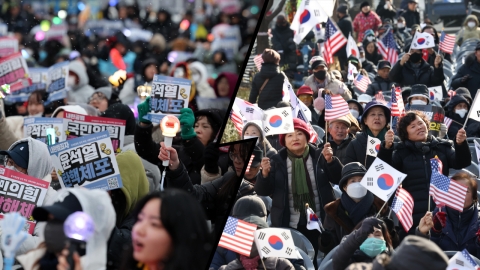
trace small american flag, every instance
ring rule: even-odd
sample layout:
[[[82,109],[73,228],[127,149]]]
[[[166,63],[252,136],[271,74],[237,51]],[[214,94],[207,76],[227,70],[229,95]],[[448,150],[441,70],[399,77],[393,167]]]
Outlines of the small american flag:
[[[248,163],[246,170],[247,174],[249,172],[251,165],[255,156],[253,155],[251,155],[251,157]]]
[[[391,115],[394,116],[403,116],[405,113],[405,109],[400,87],[396,87],[392,86],[391,101]]]
[[[391,208],[396,214],[405,231],[408,232],[413,224],[413,216],[412,218],[413,211],[414,201],[411,195],[403,188],[399,187],[393,200]]]
[[[341,95],[337,94],[338,95],[332,95],[326,94],[325,97],[325,121],[330,121],[349,114],[350,113],[348,105]]]
[[[439,173],[437,170],[432,169],[432,173],[431,178],[429,195],[431,195],[438,206],[445,205],[458,211],[462,213],[467,191],[467,187],[458,183],[455,181],[453,181],[444,175]],[[431,159],[431,164],[439,161],[436,159]],[[432,168],[436,165],[432,164]]]
[[[339,31],[337,27],[329,17],[326,24],[325,33],[325,39],[323,55],[325,60],[328,64],[333,64],[333,55],[347,43],[347,39],[343,35],[341,31]]]
[[[389,28],[388,33],[383,36],[383,38],[379,39],[377,44],[379,52],[380,52],[385,60],[389,61],[392,65],[396,63],[398,59],[397,46],[392,31],[391,32]]]
[[[219,242],[218,246],[228,249],[242,255],[246,256],[250,256],[252,245],[254,241],[254,233],[257,227],[256,225],[231,217],[228,217],[227,221]]]
[[[230,112],[230,118],[239,134],[242,134],[243,128],[244,123],[243,120],[242,116],[234,110],[233,106],[232,109]]]
[[[369,84],[371,84],[371,82],[368,76],[363,76],[365,75],[358,74],[358,75],[353,82],[353,83],[357,88],[359,90],[363,92],[366,92],[367,89]]]
[[[432,172],[435,171],[440,173],[441,175],[443,171],[443,164],[441,160],[436,156],[434,157],[436,158],[431,159],[431,168]]]
[[[446,125],[447,129],[449,128],[452,123],[453,120],[447,117],[444,117],[444,124]]]
[[[376,94],[375,93],[374,99],[375,97],[375,100],[381,103],[386,105],[387,103],[383,95],[383,93],[384,92],[380,91]]]
[[[262,54],[258,54],[260,55],[255,56],[253,60],[254,60],[254,63],[258,70],[261,70],[261,68],[263,61]]]
[[[450,54],[452,54],[455,43],[455,37],[447,34],[442,30],[441,37],[440,35],[439,49],[444,52]]]

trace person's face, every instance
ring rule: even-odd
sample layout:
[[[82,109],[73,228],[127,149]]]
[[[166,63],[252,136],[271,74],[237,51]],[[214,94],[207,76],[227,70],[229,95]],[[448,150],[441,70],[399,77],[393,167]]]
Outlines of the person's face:
[[[154,75],[158,73],[157,67],[154,65],[149,65],[149,66],[145,68],[145,72],[144,73],[146,81],[150,81],[153,80]]]
[[[196,121],[194,126],[194,130],[197,135],[197,138],[201,141],[203,145],[207,145],[212,136],[213,130],[209,122],[208,123],[208,118],[204,116],[202,116]]]
[[[368,238],[373,238],[373,237],[378,239],[385,240],[381,229],[377,227],[374,227],[374,232],[368,235]]]
[[[456,180],[458,183],[463,185],[467,187],[467,193],[465,198],[464,207],[464,208],[468,208],[473,204],[473,200],[472,188],[470,185],[470,182],[466,179],[459,179],[461,180]],[[473,192],[477,192],[475,191],[473,191]]]
[[[407,127],[407,129],[408,139],[414,142],[422,142],[426,141],[428,134],[428,128],[425,122],[418,116],[416,116],[415,120],[412,121]]]
[[[339,142],[340,142],[346,138],[348,133],[348,128],[346,124],[342,122],[338,121],[331,123],[330,128],[329,126],[329,131],[334,141]]]
[[[173,244],[171,236],[165,228],[161,220],[160,212],[161,206],[161,199],[155,198],[147,202],[138,216],[138,219],[132,229],[133,258],[137,261],[149,265],[155,265],[161,261],[165,261],[170,255],[173,248]]]
[[[365,58],[365,53],[366,52],[362,51],[360,53],[360,58]]]
[[[433,36],[434,36],[434,32],[432,28],[427,28],[423,30],[425,31],[423,32],[431,34]]]
[[[126,19],[128,15],[127,12],[127,8],[125,7],[120,7],[118,12],[119,16],[119,19]]]
[[[411,104],[413,100],[420,100],[425,102],[428,103],[428,99],[425,97],[417,96],[415,96],[410,99],[410,104]]]
[[[348,103],[348,106],[350,110],[353,109],[359,112],[360,112],[360,109],[357,104],[356,104],[352,102],[353,103]]]
[[[285,139],[285,144],[287,149],[294,153],[303,152],[305,148],[307,145],[307,141],[306,136],[301,130],[295,129],[294,132],[286,134]]]
[[[27,169],[21,167],[14,162],[14,160],[9,157],[7,157],[4,162],[4,166],[7,167],[7,166],[14,169],[15,170],[24,174],[27,174]]]
[[[43,104],[38,102],[35,98],[30,98],[28,102],[27,110],[29,115],[34,115],[39,114],[44,112],[44,108]]]
[[[313,68],[313,72],[315,72],[327,70],[325,67],[326,66],[321,65],[317,66],[314,70]]]
[[[373,42],[372,42],[368,44],[366,49],[369,54],[373,54],[375,49],[375,46]]]
[[[16,105],[17,113],[21,115],[23,115],[27,113],[27,109],[23,104],[21,105]]]
[[[354,176],[350,178],[347,181],[346,185],[344,186],[344,190],[347,190],[347,188],[350,184],[354,183],[358,183],[362,181],[363,176]]]
[[[236,144],[238,145],[234,145],[234,148],[232,152],[229,152],[229,156],[230,158],[233,162],[234,168],[237,175],[238,176],[240,176],[242,172],[245,162],[244,157],[241,156],[240,149],[240,145]]]
[[[363,13],[368,13],[370,10],[370,6],[366,6],[361,9]]]
[[[253,125],[249,125],[245,131],[244,136],[255,136],[260,137],[261,135],[260,131],[254,126]]]
[[[409,3],[408,4],[408,9],[411,11],[415,11],[417,4],[415,2],[411,2]]]
[[[158,14],[158,19],[160,22],[164,22],[167,18],[166,14],[162,12]]]
[[[298,96],[298,97],[306,106],[310,106],[313,102],[313,96],[311,95],[302,95],[304,94]]]
[[[379,131],[383,129],[386,125],[386,118],[385,113],[383,109],[378,107],[373,107],[375,108],[370,109],[366,118],[365,121],[366,126],[372,131]]]
[[[213,57],[213,62],[216,63],[221,63],[222,59],[222,53],[215,53]]]
[[[230,92],[230,86],[227,78],[226,77],[222,77],[218,82],[217,87],[218,93],[220,97],[228,97],[228,96]]]
[[[105,96],[106,95],[104,95],[100,93],[94,93],[90,99],[89,104],[90,105],[96,108],[101,112],[103,112],[107,110],[108,108],[108,102]]]
[[[475,57],[476,55],[477,62],[480,62],[480,50],[476,50],[475,53]]]
[[[455,111],[457,110],[464,109],[468,110],[468,105],[466,103],[462,102],[458,104],[457,104],[454,109]]]
[[[378,74],[381,78],[386,79],[388,79],[389,74],[390,70],[390,68],[386,67],[387,68],[383,68],[379,70],[378,69]]]

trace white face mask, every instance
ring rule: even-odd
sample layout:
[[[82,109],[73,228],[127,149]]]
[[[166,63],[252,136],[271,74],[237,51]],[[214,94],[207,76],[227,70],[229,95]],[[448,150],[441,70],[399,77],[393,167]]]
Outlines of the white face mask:
[[[412,100],[411,103],[411,105],[427,105],[427,102],[426,102],[422,100]]]
[[[368,36],[367,39],[369,42],[373,41],[375,37],[373,36]]]
[[[454,112],[457,114],[462,118],[464,118],[466,114],[468,111],[467,109],[459,109]]]
[[[254,138],[259,138],[257,137],[259,136],[254,136],[244,135],[244,138],[245,140]],[[258,145],[259,140],[257,139],[256,145],[257,143]]]
[[[468,27],[470,28],[474,28],[476,25],[476,23],[472,21],[471,21],[467,23]]]
[[[71,87],[76,85],[76,77],[72,76],[68,76],[67,81],[67,86],[70,86]]]
[[[359,116],[359,112],[358,111],[354,109],[350,109],[350,113],[355,117],[353,118],[358,118]]]
[[[365,58],[359,58],[360,62],[364,63],[363,62],[367,59]]]
[[[402,23],[397,23],[397,28],[399,28],[400,29],[405,27],[406,26]]]
[[[5,168],[18,172],[21,172],[13,166],[5,166]]]
[[[347,190],[346,191],[349,197],[353,199],[361,199],[366,195],[367,191],[367,189],[358,182],[354,182],[356,183],[351,183],[351,184],[347,186]]]
[[[191,74],[193,75],[191,76],[193,81],[198,83],[199,82],[200,82],[201,75],[197,73],[193,73],[195,74]]]

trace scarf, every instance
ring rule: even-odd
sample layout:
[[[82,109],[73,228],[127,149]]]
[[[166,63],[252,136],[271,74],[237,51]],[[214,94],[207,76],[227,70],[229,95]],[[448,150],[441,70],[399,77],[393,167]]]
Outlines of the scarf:
[[[367,217],[373,204],[374,198],[373,194],[369,190],[364,197],[358,203],[348,196],[347,192],[343,192],[341,196],[341,203],[345,210],[347,215],[352,221],[354,226]]]
[[[374,136],[371,130],[367,127],[366,132],[367,130],[367,135],[372,136],[370,137],[374,137],[381,140],[382,141],[386,140],[385,139],[385,135],[388,130],[387,131],[387,127],[385,127],[379,132],[377,136]]]
[[[260,256],[258,255],[252,258],[247,257],[243,255],[240,255],[240,261],[245,270],[256,270],[258,266],[258,262],[260,258]]]
[[[287,149],[288,158],[291,160],[292,164],[292,189],[294,209],[295,210],[300,212],[305,209],[305,205],[307,202],[314,212],[316,212],[316,207],[313,193],[310,180],[309,174],[306,169],[306,161],[308,158],[309,150],[309,146],[307,145],[302,156],[296,156],[291,152]]]

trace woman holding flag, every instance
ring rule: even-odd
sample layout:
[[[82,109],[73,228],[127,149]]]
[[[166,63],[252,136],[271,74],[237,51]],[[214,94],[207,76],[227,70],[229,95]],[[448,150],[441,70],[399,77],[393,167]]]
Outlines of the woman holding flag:
[[[466,139],[466,133],[463,128],[458,131],[453,145],[451,141],[438,139],[433,136],[428,134],[429,121],[423,113],[418,111],[411,111],[399,120],[397,130],[399,136],[401,140],[394,149],[393,144],[393,130],[389,130],[385,136],[385,142],[382,142],[378,157],[392,166],[401,172],[408,174],[402,183],[402,188],[409,192],[415,201],[413,211],[413,222],[414,226],[408,233],[401,229],[399,238],[403,239],[407,234],[413,234],[415,231],[415,227],[423,216],[429,209],[429,197],[430,181],[432,173],[430,159],[437,158],[442,162],[441,173],[447,176],[450,168],[461,169],[471,164],[471,155]]]
[[[477,187],[477,183],[475,177],[465,172],[459,172],[451,177],[458,183],[467,187],[467,190],[462,213],[448,206],[437,208],[433,212],[428,212],[421,220],[416,232],[417,235],[427,237],[437,244],[443,251],[461,251],[466,248],[472,256],[480,257],[480,224],[478,206]]]

